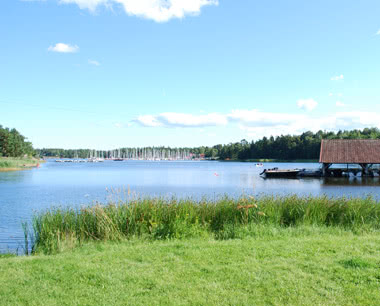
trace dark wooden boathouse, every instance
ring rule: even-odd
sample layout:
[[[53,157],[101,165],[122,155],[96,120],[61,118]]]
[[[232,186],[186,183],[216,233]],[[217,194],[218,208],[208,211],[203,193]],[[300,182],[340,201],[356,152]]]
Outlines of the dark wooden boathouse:
[[[376,164],[380,164],[380,139],[345,140],[339,139],[337,140],[322,140],[320,154],[320,162],[322,165],[322,176],[342,176],[344,172],[347,174],[352,173],[356,176],[360,171],[363,176],[373,176],[376,171],[380,174],[378,169],[371,168]],[[360,165],[360,169],[349,169],[349,164],[356,164]],[[340,164],[347,166],[344,168],[329,168],[334,164]]]

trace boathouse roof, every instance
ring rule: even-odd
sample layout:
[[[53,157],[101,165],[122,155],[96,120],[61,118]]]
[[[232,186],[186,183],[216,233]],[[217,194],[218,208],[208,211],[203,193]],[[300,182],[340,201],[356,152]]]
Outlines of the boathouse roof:
[[[349,140],[345,140],[340,139],[336,140],[322,140],[320,154],[320,163],[343,164],[380,164],[380,139],[371,139]]]

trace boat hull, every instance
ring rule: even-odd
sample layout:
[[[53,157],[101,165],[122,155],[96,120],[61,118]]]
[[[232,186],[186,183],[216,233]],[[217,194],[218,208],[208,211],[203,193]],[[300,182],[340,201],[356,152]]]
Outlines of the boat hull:
[[[263,173],[264,174],[266,178],[295,178],[299,176],[300,170],[268,170]]]

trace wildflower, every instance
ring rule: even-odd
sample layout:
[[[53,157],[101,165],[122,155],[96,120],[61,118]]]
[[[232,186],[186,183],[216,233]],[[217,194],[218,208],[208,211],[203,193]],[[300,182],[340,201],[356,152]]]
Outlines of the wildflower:
[[[262,216],[266,216],[267,215],[263,212],[258,212],[258,215]]]
[[[246,206],[239,205],[238,204],[237,209],[240,209],[238,210],[242,209],[257,208],[257,205],[255,204],[251,204],[253,205],[244,205]]]

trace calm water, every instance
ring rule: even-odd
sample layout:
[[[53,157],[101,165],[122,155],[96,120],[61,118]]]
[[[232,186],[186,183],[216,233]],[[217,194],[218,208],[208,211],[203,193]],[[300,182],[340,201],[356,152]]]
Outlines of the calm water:
[[[365,197],[369,194],[380,198],[380,185],[379,178],[362,180],[353,178],[347,179],[262,179],[258,174],[263,170],[250,163],[196,162],[159,162],[137,161],[119,162],[107,161],[103,163],[56,163],[50,160],[40,168],[27,171],[0,173],[0,251],[13,250],[21,246],[23,241],[22,222],[30,220],[33,212],[43,210],[53,206],[80,206],[98,201],[105,202],[111,197],[116,197],[106,189],[129,189],[142,196],[191,197],[198,199],[202,197],[208,197],[213,199],[226,194],[237,197],[244,193],[252,195],[265,194],[275,194],[279,195],[294,194],[302,195],[355,196]],[[270,168],[274,167],[285,168],[318,168],[318,164],[283,164],[267,163],[263,167]]]

